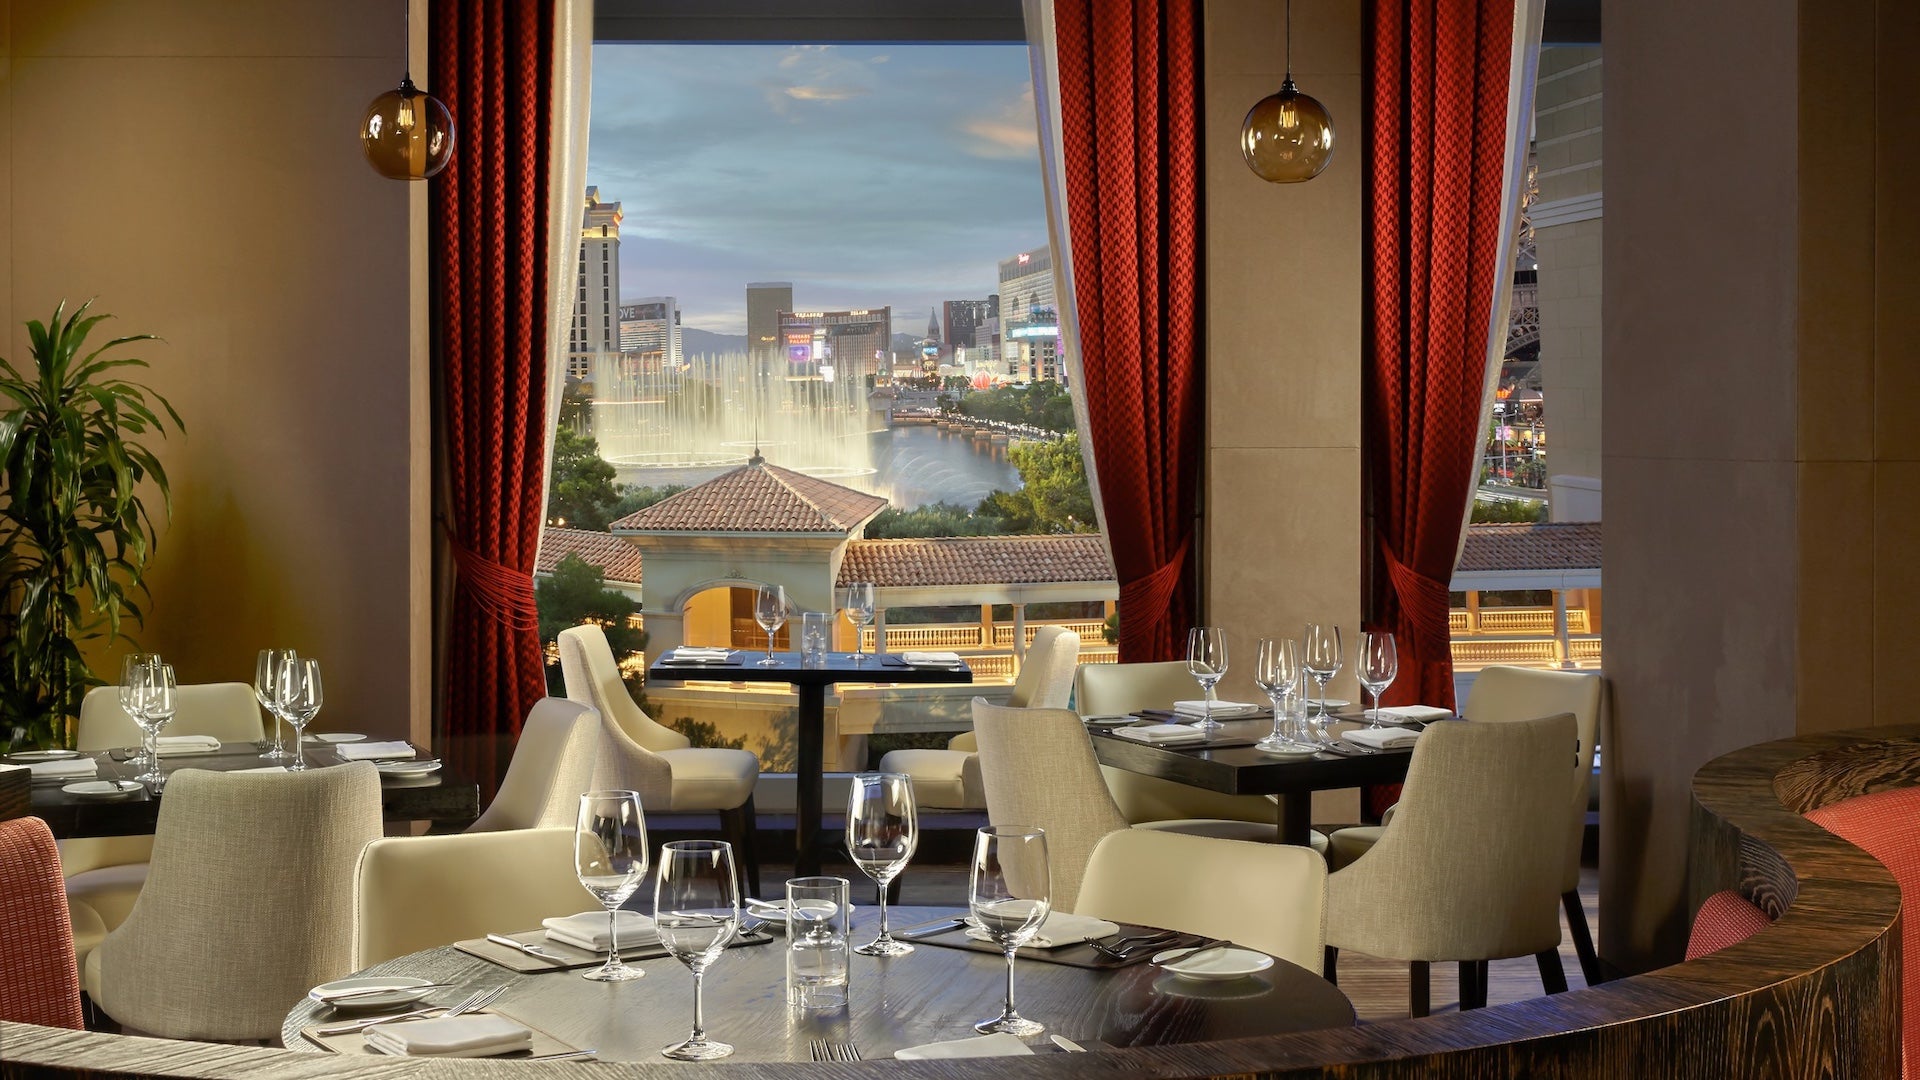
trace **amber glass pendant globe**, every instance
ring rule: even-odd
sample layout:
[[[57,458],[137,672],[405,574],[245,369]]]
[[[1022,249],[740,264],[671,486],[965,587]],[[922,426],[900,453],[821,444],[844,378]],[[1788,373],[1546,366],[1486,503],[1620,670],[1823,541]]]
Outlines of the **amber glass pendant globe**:
[[[1269,182],[1288,183],[1308,181],[1324,170],[1333,155],[1334,130],[1330,114],[1318,100],[1300,93],[1289,77],[1278,92],[1257,102],[1244,118],[1241,134],[1241,147],[1245,161],[1253,172]]]
[[[403,180],[423,180],[439,173],[451,159],[455,133],[450,113],[440,100],[418,89],[407,77],[397,89],[380,95],[369,106],[360,132],[366,157],[371,165],[385,177]]]

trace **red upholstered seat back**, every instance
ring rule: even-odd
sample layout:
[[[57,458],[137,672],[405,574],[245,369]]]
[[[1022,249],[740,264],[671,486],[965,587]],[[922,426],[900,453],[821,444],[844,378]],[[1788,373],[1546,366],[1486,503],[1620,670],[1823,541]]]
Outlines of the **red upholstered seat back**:
[[[1691,960],[1737,944],[1770,925],[1770,921],[1764,911],[1734,890],[1725,890],[1709,896],[1696,914],[1686,953],[1686,959]]]
[[[6,947],[0,950],[0,1019],[56,1027],[83,1029],[79,986],[62,874],[56,844],[46,824],[36,817],[0,821],[0,911],[6,914]]]
[[[1912,1075],[1913,1064],[1920,1061],[1920,788],[1902,788],[1850,798],[1809,812],[1805,817],[1876,857],[1892,874],[1902,891],[1902,955],[1903,1075]]]

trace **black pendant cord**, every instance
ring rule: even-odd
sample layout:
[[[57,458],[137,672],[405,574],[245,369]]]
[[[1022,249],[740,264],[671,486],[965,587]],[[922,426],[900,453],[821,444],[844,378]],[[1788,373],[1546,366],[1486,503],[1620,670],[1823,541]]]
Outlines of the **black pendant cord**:
[[[1283,82],[1291,83],[1291,0],[1287,0],[1285,10],[1285,42],[1286,73]]]

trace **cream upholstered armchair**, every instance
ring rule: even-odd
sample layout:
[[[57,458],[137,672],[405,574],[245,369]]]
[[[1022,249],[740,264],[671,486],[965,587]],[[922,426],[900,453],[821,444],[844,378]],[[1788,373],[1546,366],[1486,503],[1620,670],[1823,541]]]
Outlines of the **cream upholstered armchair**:
[[[760,770],[759,758],[750,751],[724,748],[693,748],[688,737],[651,719],[629,696],[601,627],[588,624],[560,631],[558,645],[566,691],[571,700],[592,706],[600,712],[599,761],[593,776],[593,788],[637,790],[646,811],[684,813],[719,812],[724,833],[735,846],[743,882],[758,895],[757,826],[753,797]]]
[[[84,986],[97,1007],[125,1027],[166,1038],[221,1040],[277,1039],[288,1008],[314,985],[351,973],[354,868],[363,847],[381,835],[380,780],[369,762],[292,773],[247,774],[185,769],[171,777],[160,810],[148,882],[127,920],[90,953],[84,965]]]
[[[1578,890],[1582,849],[1597,739],[1607,705],[1606,682],[1599,674],[1490,665],[1477,674],[1460,713],[1469,721],[1501,723],[1567,713],[1574,715],[1580,746],[1573,762],[1567,837],[1562,853],[1561,902],[1585,981],[1591,986],[1604,980]],[[1359,858],[1379,837],[1384,826],[1362,826],[1337,831],[1331,836],[1330,862],[1335,871]]]
[[[573,826],[577,819],[580,795],[591,789],[596,767],[600,718],[594,708],[567,699],[547,697],[533,704],[518,736],[508,768],[493,801],[466,832],[483,832]]]
[[[1079,715],[1071,710],[998,706],[975,697],[973,711],[989,820],[996,825],[1037,826],[1047,831],[1054,907],[1075,912],[1081,882],[1095,846],[1108,834],[1129,828],[1102,781],[1091,742]],[[1272,840],[1275,834],[1273,825],[1230,820],[1188,819],[1142,823],[1134,828],[1238,840]]]
[[[972,731],[957,734],[944,749],[906,749],[892,751],[882,757],[879,767],[882,772],[902,773],[910,776],[917,806],[938,809],[984,810],[987,804],[981,782],[977,739]],[[1080,646],[1078,633],[1058,626],[1042,626],[1028,648],[1007,705],[1013,708],[1067,708],[1070,699]]]
[[[1075,910],[1078,914],[1217,937],[1257,949],[1319,974],[1323,962],[1326,927],[1327,872],[1324,859],[1307,847],[1255,844],[1134,828],[1114,831],[1099,841],[1088,863]]]
[[[108,932],[124,923],[145,880],[153,842],[151,835],[65,839],[60,844],[76,952],[81,962]],[[167,726],[166,734],[210,735],[226,743],[253,743],[264,737],[263,718],[251,687],[241,683],[187,684],[177,688],[176,714]],[[98,751],[139,745],[141,738],[139,726],[120,708],[117,685],[92,688],[84,698],[76,730],[76,749]]]
[[[599,902],[578,883],[573,860],[574,827],[444,835],[390,837],[373,841],[360,853],[355,880],[354,965],[356,970],[418,951],[484,935],[538,927],[543,919],[599,909]]]
[[[1566,768],[1577,742],[1575,719],[1566,714],[1511,723],[1445,722],[1428,726],[1415,746],[1397,811],[1365,856],[1330,875],[1328,893],[1328,974],[1333,975],[1335,950],[1347,949],[1412,963],[1410,1006],[1413,1016],[1427,1015],[1428,965],[1435,961],[1460,961],[1463,1008],[1485,1004],[1486,960],[1535,955],[1548,993],[1567,989],[1559,957],[1560,924],[1557,900],[1563,867],[1558,857],[1566,832]]]

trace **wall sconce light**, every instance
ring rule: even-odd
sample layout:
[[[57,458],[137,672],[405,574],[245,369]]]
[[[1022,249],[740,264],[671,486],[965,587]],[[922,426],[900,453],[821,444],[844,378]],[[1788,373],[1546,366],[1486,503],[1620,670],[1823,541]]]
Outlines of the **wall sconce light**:
[[[1241,134],[1242,155],[1251,170],[1262,179],[1277,183],[1306,182],[1319,174],[1331,160],[1335,132],[1329,112],[1319,101],[1300,92],[1291,77],[1291,0],[1286,7],[1286,75],[1279,91],[1257,102],[1244,118]]]

